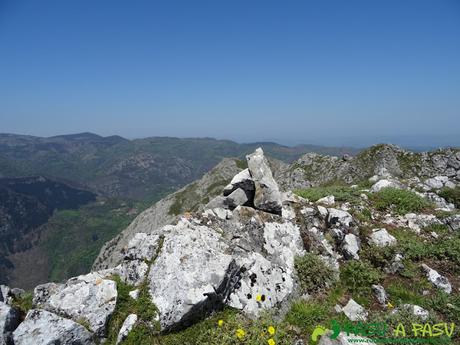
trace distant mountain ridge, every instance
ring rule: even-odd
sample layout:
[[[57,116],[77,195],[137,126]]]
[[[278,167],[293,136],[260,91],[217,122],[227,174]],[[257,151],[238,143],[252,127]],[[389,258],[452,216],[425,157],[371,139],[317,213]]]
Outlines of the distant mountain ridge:
[[[39,175],[71,181],[88,187],[99,194],[111,197],[120,197],[141,200],[156,200],[199,178],[226,157],[243,157],[261,145],[269,156],[289,163],[308,152],[333,155],[356,154],[360,150],[353,148],[326,147],[311,145],[302,145],[290,147],[268,142],[241,144],[228,140],[219,140],[211,138],[188,138],[154,137],[130,140],[117,136],[104,137],[91,133],[77,133],[79,134],[62,135],[45,138],[32,136],[11,134],[0,134],[0,177],[22,177]]]

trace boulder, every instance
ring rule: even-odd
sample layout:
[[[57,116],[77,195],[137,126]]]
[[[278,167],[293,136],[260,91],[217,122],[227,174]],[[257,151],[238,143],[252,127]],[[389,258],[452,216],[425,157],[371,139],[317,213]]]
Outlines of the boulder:
[[[238,188],[228,195],[225,200],[224,203],[226,205],[232,210],[238,206],[242,206],[246,204],[249,200],[244,190],[240,188]]]
[[[254,153],[246,156],[248,164],[248,168],[254,182],[255,189],[254,202],[255,207],[264,211],[277,214],[281,214],[282,202],[282,196],[278,186],[273,177],[271,170],[265,157],[262,149],[258,148]]]
[[[429,281],[437,288],[442,290],[448,294],[452,293],[452,287],[448,279],[445,277],[441,275],[435,270],[431,268],[427,265],[422,263],[422,267],[426,274]]]
[[[333,195],[329,195],[329,196],[324,197],[317,200],[316,203],[325,205],[329,206],[334,205],[335,201],[335,197]]]
[[[382,179],[378,181],[371,187],[370,191],[371,193],[375,193],[380,191],[384,188],[391,188],[402,189],[403,187],[398,181],[385,179]]]
[[[224,188],[223,195],[226,196],[230,195],[232,192],[239,188],[240,188],[244,191],[249,195],[253,195],[255,190],[255,186],[248,168],[240,172],[232,178],[231,182]]]
[[[81,325],[73,321],[61,317],[53,313],[43,310],[35,309],[29,311],[25,319],[13,333],[14,345],[53,345],[57,344],[80,345],[91,345],[95,344],[92,339],[92,334]]]
[[[46,284],[37,286],[34,291],[34,302],[37,307],[71,319],[77,322],[83,321],[89,325],[90,330],[98,336],[104,336],[107,322],[115,308],[117,297],[117,291],[115,282],[111,280],[106,279],[96,272],[69,279],[65,284]]]
[[[123,323],[118,334],[116,344],[120,344],[123,340],[125,340],[129,333],[134,327],[137,323],[138,317],[136,314],[129,314]]]
[[[444,184],[444,183],[448,181],[448,177],[444,176],[435,176],[437,177],[430,178],[425,180],[424,183],[432,189],[439,189],[443,188]]]
[[[352,299],[350,299],[346,305],[342,308],[342,312],[346,315],[349,320],[354,321],[366,321],[368,316],[368,314],[366,310],[360,305]]]
[[[232,260],[232,256],[224,253],[229,249],[218,232],[205,226],[198,226],[182,219],[176,226],[170,226],[169,232],[165,236],[161,252],[151,267],[148,279],[150,292],[153,302],[160,311],[160,324],[163,329],[180,328],[193,322],[198,318],[218,307],[224,297],[221,290],[225,288],[225,279]]]
[[[358,253],[360,249],[360,244],[359,240],[357,236],[353,234],[346,234],[344,238],[342,245],[342,247],[343,253],[346,259],[354,259],[358,261],[359,257]]]
[[[339,226],[346,226],[346,227],[350,226],[353,221],[353,219],[350,213],[349,212],[333,208],[329,208],[328,211],[328,223],[332,226],[336,225]]]
[[[373,230],[369,237],[369,241],[370,243],[379,247],[383,247],[395,245],[397,242],[396,238],[394,236],[390,235],[386,229],[382,228],[383,229],[373,229]]]

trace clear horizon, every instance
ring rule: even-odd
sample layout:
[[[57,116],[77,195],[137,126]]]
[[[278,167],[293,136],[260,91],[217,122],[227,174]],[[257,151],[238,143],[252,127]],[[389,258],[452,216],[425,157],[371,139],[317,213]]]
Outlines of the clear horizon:
[[[318,3],[295,1],[282,4],[272,1],[192,2],[181,1],[161,2],[81,1],[77,2],[0,0],[0,132],[45,136],[85,132],[136,138],[153,136],[190,137],[210,137],[240,142],[273,141],[286,145],[305,144],[361,147],[380,142],[390,142],[405,146],[460,146],[460,3],[456,1],[332,1]]]

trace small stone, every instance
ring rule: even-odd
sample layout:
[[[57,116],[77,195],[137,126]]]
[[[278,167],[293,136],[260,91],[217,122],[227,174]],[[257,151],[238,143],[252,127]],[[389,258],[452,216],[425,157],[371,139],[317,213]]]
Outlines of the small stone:
[[[353,321],[366,321],[367,319],[368,314],[366,310],[360,305],[352,299],[350,299],[347,304],[347,305],[342,308],[342,310],[349,320]]]
[[[379,247],[383,247],[395,245],[397,241],[395,237],[389,234],[387,230],[383,228],[379,229],[373,229],[373,231],[370,235],[369,242]]]
[[[134,289],[136,290],[133,290],[128,293],[130,297],[134,299],[135,300],[137,300],[139,296],[140,290],[138,289]]]
[[[328,211],[328,221],[330,225],[335,225],[350,226],[353,220],[351,214],[346,211],[341,210],[333,208],[329,208]]]
[[[379,285],[372,285],[372,289],[376,298],[381,306],[386,305],[388,300],[388,296],[383,286]]]
[[[127,317],[123,323],[123,324],[118,334],[117,340],[116,343],[117,345],[121,343],[124,339],[125,340],[129,333],[133,328],[137,322],[138,318],[139,317],[135,314],[131,314],[127,316]]]

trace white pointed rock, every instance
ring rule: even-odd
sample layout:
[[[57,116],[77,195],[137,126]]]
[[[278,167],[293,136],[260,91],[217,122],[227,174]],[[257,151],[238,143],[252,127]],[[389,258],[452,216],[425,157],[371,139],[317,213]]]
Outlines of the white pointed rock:
[[[120,329],[119,334],[118,334],[116,343],[117,345],[121,343],[124,339],[126,339],[129,333],[134,327],[137,323],[138,317],[136,314],[130,314],[125,320]]]
[[[259,209],[268,212],[279,214],[281,213],[282,203],[282,196],[277,183],[274,179],[271,170],[265,157],[262,149],[258,148],[254,153],[246,156],[248,164],[248,168],[255,185],[254,206]]]
[[[387,230],[383,228],[379,229],[373,229],[372,232],[369,237],[369,242],[379,247],[383,247],[395,245],[397,241],[395,237],[389,234]]]

